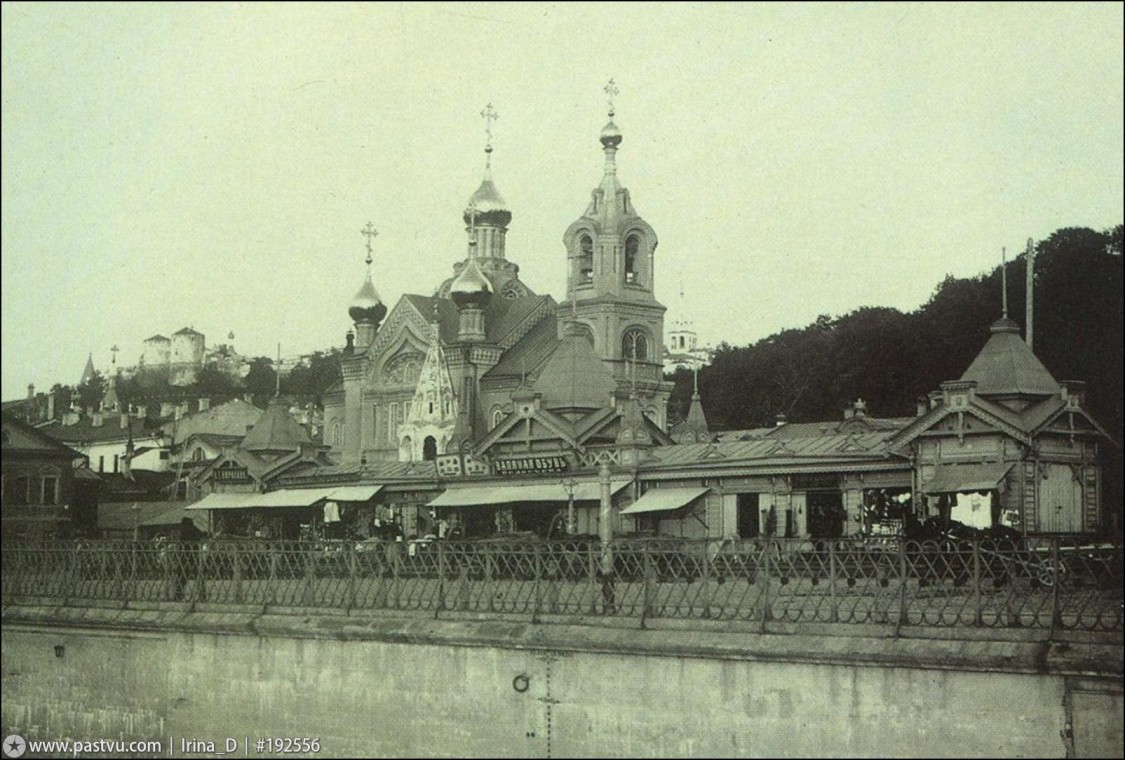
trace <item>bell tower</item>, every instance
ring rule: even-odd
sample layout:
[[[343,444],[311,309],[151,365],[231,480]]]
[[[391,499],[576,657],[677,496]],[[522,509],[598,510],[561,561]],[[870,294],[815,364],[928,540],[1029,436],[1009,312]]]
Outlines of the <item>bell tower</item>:
[[[604,89],[608,97],[609,121],[601,131],[600,140],[605,158],[602,181],[592,192],[590,203],[581,217],[570,225],[562,239],[567,251],[568,275],[568,300],[559,308],[571,311],[600,358],[608,364],[620,385],[631,387],[647,402],[646,413],[663,426],[669,384],[663,382],[663,319],[665,307],[656,300],[654,293],[655,277],[654,254],[658,241],[654,230],[635,210],[628,190],[620,185],[617,175],[616,156],[623,137],[613,120],[615,113],[613,100],[618,91],[611,79]]]

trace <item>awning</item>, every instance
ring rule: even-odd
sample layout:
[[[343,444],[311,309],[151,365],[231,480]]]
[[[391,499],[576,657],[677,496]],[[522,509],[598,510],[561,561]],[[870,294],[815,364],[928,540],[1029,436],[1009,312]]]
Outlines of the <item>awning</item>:
[[[383,485],[350,485],[348,486],[341,486],[331,489],[331,493],[326,497],[337,501],[356,502],[361,502],[368,501],[382,489]]]
[[[674,510],[687,506],[710,491],[710,488],[651,488],[635,502],[619,513],[623,515]]]
[[[958,465],[942,465],[937,467],[935,477],[923,486],[923,491],[930,493],[979,492],[994,490],[1015,463],[992,463],[990,464]]]
[[[334,488],[309,488],[307,489],[281,489],[276,491],[254,495],[250,507],[265,508],[308,507],[323,499],[329,498]]]
[[[186,513],[187,507],[183,501],[173,502],[131,502],[98,504],[97,526],[102,530],[115,531],[128,531],[140,527],[169,526],[179,524],[184,516],[192,518],[198,528],[206,530],[206,515]]]
[[[481,506],[528,502],[568,502],[569,498],[566,488],[559,482],[549,483],[518,485],[499,485],[459,487],[451,487],[427,504],[430,507]],[[600,485],[596,480],[578,483],[574,488],[574,501],[600,501]],[[627,486],[632,481],[613,481],[610,486],[611,494],[616,494]]]
[[[247,493],[212,493],[185,508],[189,510],[208,510],[248,508],[253,506],[252,501],[261,494]]]

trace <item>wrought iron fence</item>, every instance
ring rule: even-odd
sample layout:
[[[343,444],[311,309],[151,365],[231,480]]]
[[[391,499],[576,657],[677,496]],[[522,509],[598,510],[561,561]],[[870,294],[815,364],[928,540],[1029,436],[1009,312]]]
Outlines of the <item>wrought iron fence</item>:
[[[972,538],[917,542],[895,539],[699,541],[653,539],[617,540],[604,546],[597,541],[265,542],[214,540],[198,544],[92,541],[4,546],[2,553],[2,591],[5,605],[27,598],[131,602],[172,600],[271,607],[315,607],[513,613],[537,619],[542,615],[602,616],[753,621],[764,629],[768,622],[878,623],[911,626],[1023,627],[1122,631],[1122,546],[1053,538],[1030,538],[1013,541]]]

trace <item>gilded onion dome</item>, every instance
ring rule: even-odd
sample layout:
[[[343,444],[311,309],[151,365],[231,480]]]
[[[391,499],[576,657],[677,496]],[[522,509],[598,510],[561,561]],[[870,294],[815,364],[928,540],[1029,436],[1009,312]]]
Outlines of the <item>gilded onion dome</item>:
[[[353,299],[348,312],[353,321],[357,323],[380,323],[386,314],[387,308],[380,298],[372,283],[369,271],[364,283]]]
[[[471,224],[472,211],[475,206],[475,224],[506,228],[511,221],[512,215],[505,201],[490,178],[486,177],[478,188],[469,199],[469,203],[463,215],[463,219],[466,224]]]
[[[600,141],[605,148],[615,148],[622,142],[622,133],[612,119],[612,114],[609,122],[603,128],[600,135]]]
[[[460,309],[472,306],[483,310],[492,298],[492,287],[477,265],[475,257],[471,256],[466,262],[460,273],[454,279],[449,288],[450,297]]]

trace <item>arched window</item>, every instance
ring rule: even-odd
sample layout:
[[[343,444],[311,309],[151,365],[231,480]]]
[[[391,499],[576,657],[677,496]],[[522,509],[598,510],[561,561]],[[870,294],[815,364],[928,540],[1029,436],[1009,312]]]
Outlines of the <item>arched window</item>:
[[[648,359],[648,339],[644,332],[638,328],[630,328],[623,333],[622,346],[622,354],[623,358],[643,361]]]
[[[339,447],[341,444],[341,427],[338,422],[333,424],[331,438],[333,447]]]
[[[595,347],[595,339],[593,329],[588,325],[580,322],[579,328],[583,337],[588,341],[591,347]]]
[[[191,457],[192,461],[202,461],[204,457],[205,453],[203,447],[196,447],[193,451]]]
[[[502,409],[497,407],[492,410],[490,430],[496,428],[504,419],[505,415]]]
[[[591,237],[587,235],[583,235],[580,239],[580,253],[581,257],[580,266],[580,282],[591,282],[593,279],[593,242]]]
[[[437,444],[436,439],[432,436],[427,436],[423,442],[423,460],[428,461],[435,460],[437,455]]]
[[[631,283],[638,282],[639,280],[637,268],[640,245],[640,236],[633,234],[627,237],[625,244],[625,272],[626,282]]]

